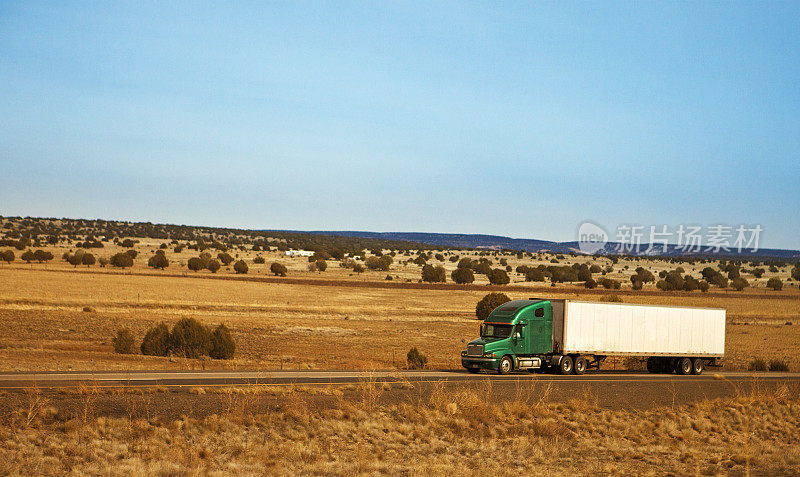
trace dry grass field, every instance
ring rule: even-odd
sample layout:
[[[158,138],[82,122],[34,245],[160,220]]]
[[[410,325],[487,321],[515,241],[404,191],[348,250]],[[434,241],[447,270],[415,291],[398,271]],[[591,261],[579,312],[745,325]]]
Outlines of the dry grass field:
[[[237,275],[231,270],[190,272],[184,262],[196,253],[169,254],[173,264],[165,271],[146,268],[146,258],[158,245],[154,243],[136,245],[140,255],[132,269],[73,267],[58,259],[46,264],[14,262],[0,267],[0,367],[3,371],[50,370],[253,368],[392,368],[405,366],[405,354],[413,345],[429,356],[431,368],[459,368],[458,353],[478,332],[473,310],[478,299],[495,288],[478,282],[470,286],[417,284],[420,266],[395,262],[389,272],[369,271],[359,275],[332,262],[325,273],[308,271],[305,257],[288,258],[277,252],[258,252],[267,259],[265,264],[251,263],[257,252],[241,252],[252,267],[247,275]],[[715,307],[728,309],[727,369],[744,369],[753,357],[784,359],[793,370],[800,369],[800,295],[793,287],[777,292],[758,286],[741,291],[660,292],[650,284],[638,293],[624,286],[618,293],[625,302]],[[209,324],[224,323],[231,328],[238,347],[234,361],[192,360],[113,354],[111,338],[120,327],[129,327],[140,340],[148,327],[162,321],[170,324],[187,315]],[[575,284],[543,285],[515,279],[501,290],[513,298],[536,297],[595,299],[613,291],[587,290]],[[288,279],[268,278],[269,263],[277,259],[289,267]],[[615,270],[634,269],[645,261],[615,264]],[[529,259],[519,260],[509,256],[509,265],[547,263]],[[646,261],[653,270],[670,267],[664,261]],[[586,261],[586,257],[567,257],[561,262]],[[58,258],[66,249],[51,248]],[[397,278],[391,281],[383,280],[387,273]],[[448,270],[456,265],[445,260]],[[102,253],[113,253],[115,245]]]
[[[519,381],[511,399],[499,400],[490,382],[453,389],[435,385],[427,394],[410,392],[402,403],[382,404],[383,388],[366,381],[356,386],[357,399],[343,399],[341,389],[318,388],[315,392],[327,394],[334,403],[321,409],[311,406],[307,393],[299,388],[281,391],[276,405],[262,406],[254,392],[221,389],[217,391],[220,411],[204,417],[165,418],[157,413],[132,408],[126,417],[95,416],[92,394],[85,394],[85,405],[70,414],[52,407],[47,397],[31,390],[21,406],[0,415],[0,458],[4,473],[34,475],[215,475],[316,474],[329,475],[388,474],[412,475],[533,473],[537,474],[616,475],[797,475],[800,462],[800,403],[797,390],[783,385],[769,389],[756,388],[725,398],[644,410],[610,410],[599,407],[596,395],[577,396],[559,404],[548,403],[548,392],[536,380]]]

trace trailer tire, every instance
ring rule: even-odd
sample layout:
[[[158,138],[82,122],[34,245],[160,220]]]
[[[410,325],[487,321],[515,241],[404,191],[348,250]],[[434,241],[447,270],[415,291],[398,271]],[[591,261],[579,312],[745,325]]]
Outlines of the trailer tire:
[[[574,366],[573,359],[569,356],[564,356],[560,359],[558,370],[560,375],[568,375],[572,373],[573,369],[573,364]]]
[[[687,375],[691,374],[693,366],[692,364],[692,360],[688,358],[682,358],[677,361],[676,370],[677,374],[683,375]]]
[[[692,374],[697,375],[703,374],[702,373],[704,369],[705,363],[701,358],[695,358],[692,362]]]
[[[513,369],[513,363],[512,359],[508,356],[504,356],[500,361],[497,372],[501,375],[509,374]]]
[[[573,366],[573,374],[578,375],[582,375],[586,372],[588,365],[588,361],[586,357],[583,356],[579,356],[575,358]]]

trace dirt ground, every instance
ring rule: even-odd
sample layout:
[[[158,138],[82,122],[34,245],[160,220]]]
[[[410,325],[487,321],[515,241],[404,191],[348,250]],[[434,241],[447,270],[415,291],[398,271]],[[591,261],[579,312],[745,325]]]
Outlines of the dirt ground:
[[[416,288],[365,286],[364,276],[352,277],[337,269],[338,275],[300,272],[301,283],[281,283],[228,279],[236,276],[166,276],[153,272],[135,274],[109,273],[96,267],[87,270],[37,265],[0,266],[0,370],[201,369],[205,368],[322,369],[398,368],[405,366],[405,353],[414,345],[427,355],[432,368],[459,368],[459,351],[479,333],[473,307],[490,287],[462,288],[458,286]],[[646,290],[642,295],[630,290],[619,294],[625,302],[721,307],[728,309],[726,369],[745,369],[753,357],[785,360],[793,371],[800,367],[800,295],[796,291],[700,294],[671,294]],[[193,316],[208,324],[226,323],[231,329],[238,345],[234,361],[198,360],[116,355],[111,348],[111,338],[120,327],[128,327],[139,340],[149,326],[162,321],[171,324],[183,316]],[[549,288],[546,297],[598,299],[575,287],[564,285]],[[526,298],[530,291],[507,291],[510,298]],[[610,362],[611,367],[621,366],[621,362]]]

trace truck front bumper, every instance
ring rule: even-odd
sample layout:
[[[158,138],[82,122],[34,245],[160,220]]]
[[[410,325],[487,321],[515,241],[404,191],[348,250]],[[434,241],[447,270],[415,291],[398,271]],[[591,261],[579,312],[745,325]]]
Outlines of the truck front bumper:
[[[497,358],[471,357],[463,356],[461,358],[462,367],[470,369],[485,369],[496,370],[498,367],[499,359]]]

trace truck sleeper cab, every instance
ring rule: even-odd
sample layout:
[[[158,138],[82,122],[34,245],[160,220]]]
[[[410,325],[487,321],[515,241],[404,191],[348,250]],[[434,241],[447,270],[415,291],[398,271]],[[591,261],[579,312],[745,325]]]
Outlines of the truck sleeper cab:
[[[588,369],[598,369],[607,356],[630,356],[647,358],[647,370],[653,373],[675,372],[679,374],[700,374],[706,366],[721,366],[724,355],[725,310],[586,302],[563,300],[547,300],[532,298],[527,300],[512,300],[496,308],[481,325],[479,338],[469,343],[466,350],[461,352],[461,365],[473,374],[485,369],[504,374],[517,370],[554,370],[562,374],[582,374]]]

